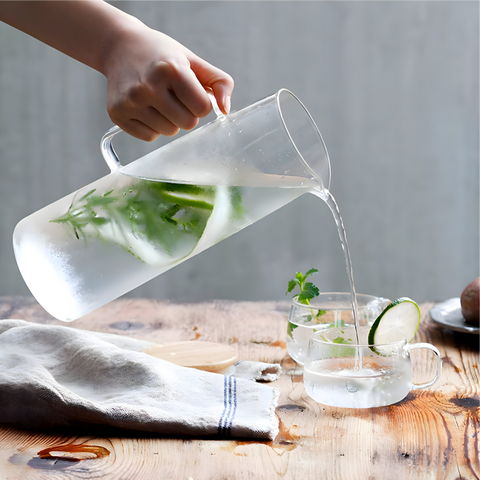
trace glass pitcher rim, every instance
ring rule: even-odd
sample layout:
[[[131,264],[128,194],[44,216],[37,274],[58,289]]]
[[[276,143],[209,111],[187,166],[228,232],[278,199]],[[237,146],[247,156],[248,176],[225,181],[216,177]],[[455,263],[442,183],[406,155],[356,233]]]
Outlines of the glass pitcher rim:
[[[274,94],[278,111],[280,116],[281,121],[287,135],[296,152],[304,165],[314,176],[327,191],[329,190],[331,181],[331,166],[330,157],[325,142],[321,133],[312,116],[301,100],[293,92],[286,88],[281,88]],[[285,121],[282,110],[280,100],[280,96],[284,93],[289,94],[296,100],[306,113],[318,136],[326,155],[328,166],[328,178],[326,184],[322,178],[318,175],[308,163],[298,148],[290,133]]]

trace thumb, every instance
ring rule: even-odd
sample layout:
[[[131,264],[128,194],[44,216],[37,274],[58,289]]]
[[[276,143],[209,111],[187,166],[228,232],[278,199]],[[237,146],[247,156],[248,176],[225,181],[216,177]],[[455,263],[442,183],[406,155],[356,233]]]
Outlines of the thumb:
[[[199,81],[204,87],[209,87],[212,89],[220,110],[225,114],[230,113],[231,97],[234,86],[234,81],[230,75],[200,58],[196,56],[193,58],[189,58],[191,68]]]

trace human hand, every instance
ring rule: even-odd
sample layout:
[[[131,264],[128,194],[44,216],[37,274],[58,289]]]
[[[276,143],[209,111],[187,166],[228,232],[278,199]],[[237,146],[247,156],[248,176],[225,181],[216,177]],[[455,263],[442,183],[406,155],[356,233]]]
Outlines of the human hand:
[[[166,35],[149,28],[142,23],[133,18],[127,28],[119,28],[119,34],[112,35],[113,39],[107,50],[103,71],[108,80],[107,101],[107,109],[112,121],[129,134],[142,140],[153,141],[160,135],[173,136],[181,129],[190,130],[196,126],[200,118],[205,117],[213,108],[204,87],[212,88],[219,107],[224,114],[228,114],[230,109],[230,99],[234,84],[233,80],[228,74],[206,62],[179,43]]]
[[[173,136],[180,129],[193,129],[201,118],[211,112],[211,104],[205,91],[205,87],[211,88],[223,113],[227,114],[230,107],[230,98],[233,88],[233,80],[228,74],[204,61],[182,45],[166,35],[151,29],[134,17],[101,0],[88,0],[65,2],[38,1],[32,2],[12,2],[0,1],[0,19],[102,73],[108,78],[107,109],[112,121],[128,133],[143,140],[152,141],[160,135]]]

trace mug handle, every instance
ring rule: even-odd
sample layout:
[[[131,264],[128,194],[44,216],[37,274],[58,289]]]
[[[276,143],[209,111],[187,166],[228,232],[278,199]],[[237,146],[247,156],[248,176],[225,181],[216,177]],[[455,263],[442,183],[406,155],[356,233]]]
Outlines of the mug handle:
[[[118,156],[113,147],[112,142],[114,136],[123,130],[116,125],[115,125],[104,134],[102,138],[100,147],[102,155],[109,168],[113,172],[122,166]],[[218,106],[216,99],[211,88],[207,87],[205,89],[211,103],[218,120],[219,118],[222,122],[226,116],[221,111]]]
[[[415,344],[407,344],[408,350],[410,351],[414,349],[426,348],[434,352],[436,356],[437,362],[437,370],[434,379],[429,382],[422,384],[412,384],[412,390],[421,389],[429,387],[435,383],[438,379],[440,375],[442,368],[442,361],[440,353],[438,349],[434,346],[430,344],[426,343],[417,343]]]

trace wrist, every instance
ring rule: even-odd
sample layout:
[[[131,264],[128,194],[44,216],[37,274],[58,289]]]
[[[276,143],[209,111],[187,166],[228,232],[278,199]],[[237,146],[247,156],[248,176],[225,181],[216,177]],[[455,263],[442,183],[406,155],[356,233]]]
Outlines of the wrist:
[[[126,52],[135,37],[144,29],[148,29],[148,27],[135,17],[117,10],[118,14],[113,17],[108,27],[105,31],[103,37],[99,50],[98,66],[97,70],[108,78],[109,72],[117,67],[118,60],[122,58],[122,51]]]

